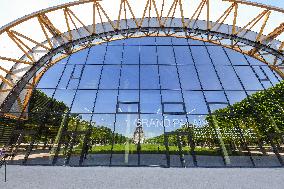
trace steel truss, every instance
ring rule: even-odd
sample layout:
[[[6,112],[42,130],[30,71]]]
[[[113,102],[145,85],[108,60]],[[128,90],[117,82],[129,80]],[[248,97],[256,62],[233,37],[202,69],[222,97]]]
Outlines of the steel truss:
[[[198,6],[190,16],[186,17],[185,4],[192,0],[172,0],[169,10],[164,9],[164,0],[160,7],[157,0],[145,0],[145,6],[142,16],[132,10],[134,10],[130,0],[119,0],[118,17],[112,17],[108,14],[106,4],[98,0],[84,0],[66,4],[40,11],[17,20],[0,29],[0,37],[5,35],[18,49],[24,55],[20,58],[12,58],[10,54],[0,55],[0,59],[13,64],[12,69],[7,69],[0,65],[0,69],[6,76],[0,75],[2,82],[0,86],[1,95],[0,100],[2,115],[17,118],[25,118],[25,114],[32,91],[42,76],[50,67],[71,54],[94,45],[121,39],[156,36],[189,38],[203,41],[223,46],[253,57],[263,62],[278,73],[284,79],[284,72],[283,68],[284,60],[284,53],[283,55],[284,42],[277,39],[284,31],[284,23],[280,23],[270,32],[265,34],[265,28],[268,23],[273,21],[269,19],[272,14],[276,13],[284,16],[284,10],[274,7],[238,0],[201,0]],[[40,41],[33,39],[32,34],[28,35],[19,32],[20,25],[33,19],[37,20],[40,27],[39,32],[43,33],[45,37]],[[240,10],[239,6],[245,6],[258,8],[260,12],[244,26],[238,28],[238,15],[245,14]],[[92,15],[93,23],[84,23],[72,9],[83,5],[92,6]],[[212,17],[212,12],[210,4],[219,2],[228,7],[217,20]],[[50,16],[57,11],[62,11],[67,31],[55,25]],[[200,14],[205,13],[206,19],[200,21]],[[15,112],[23,112],[16,114],[9,114],[10,111]],[[258,29],[255,25],[261,25]]]

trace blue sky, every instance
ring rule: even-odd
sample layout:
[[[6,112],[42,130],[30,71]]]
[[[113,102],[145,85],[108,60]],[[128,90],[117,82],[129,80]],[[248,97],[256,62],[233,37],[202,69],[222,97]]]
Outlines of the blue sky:
[[[212,102],[209,106],[211,111],[226,107],[228,104],[219,104],[214,102],[227,103],[226,97],[216,74],[217,71],[231,105],[242,100],[246,95],[231,65],[232,63],[246,90],[250,94],[263,89],[257,77],[264,79],[266,75],[274,83],[279,83],[273,73],[265,66],[260,69],[259,65],[265,65],[247,56],[250,63],[255,66],[250,67],[244,56],[232,50],[226,49],[231,62],[229,62],[227,56],[221,47],[215,46],[207,47],[208,53],[205,47],[191,46],[192,55],[195,59],[196,69],[188,47],[183,45],[188,44],[186,39],[156,38],[156,44],[161,45],[175,44],[180,46],[157,46],[158,60],[155,47],[145,45],[149,44],[155,44],[155,38],[142,38],[138,39],[129,39],[124,41],[126,45],[123,51],[122,41],[111,42],[107,48],[105,44],[91,47],[85,67],[78,64],[84,64],[86,59],[88,50],[84,50],[72,55],[67,64],[65,59],[52,67],[46,73],[38,85],[38,88],[51,97],[54,92],[54,98],[65,103],[70,108],[72,113],[81,113],[83,120],[90,121],[92,111],[97,114],[92,120],[98,124],[113,128],[114,115],[116,111],[125,113],[118,115],[116,132],[125,134],[126,119],[131,121],[132,135],[136,125],[132,123],[137,119],[138,103],[140,101],[141,118],[147,120],[149,125],[151,119],[162,119],[161,112],[183,112],[183,101],[191,123],[196,123],[200,126],[205,123],[203,114],[209,113],[199,83],[201,81],[208,102]],[[145,128],[148,137],[158,135],[162,132],[161,127],[154,127],[155,123]],[[180,120],[183,124],[186,120],[184,115],[175,116],[166,114],[169,120]],[[168,131],[176,129],[171,121],[166,123]],[[191,45],[203,44],[189,39]],[[271,87],[270,82],[261,82],[266,87]],[[78,76],[82,70],[83,75],[79,84]],[[211,56],[216,73],[209,58],[208,52]],[[76,89],[79,85],[79,89],[72,104]],[[126,104],[117,102],[132,102],[132,106]],[[197,69],[200,80],[198,80],[196,71]],[[141,71],[139,75],[139,62]],[[137,48],[138,44],[144,45]],[[161,100],[166,105],[162,106]],[[117,91],[120,82],[119,93]],[[119,67],[122,62],[122,68]],[[141,90],[139,94],[139,85]],[[159,81],[161,84],[161,92]],[[183,91],[181,94],[181,86]],[[131,115],[126,112],[131,112]]]
[[[284,8],[284,1],[282,0],[251,0],[249,1],[258,2],[264,4],[275,6],[279,7]]]

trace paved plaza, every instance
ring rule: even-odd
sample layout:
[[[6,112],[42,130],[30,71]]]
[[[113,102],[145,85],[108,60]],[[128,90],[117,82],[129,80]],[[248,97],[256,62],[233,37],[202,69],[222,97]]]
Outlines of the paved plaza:
[[[46,189],[52,189],[57,188],[61,189],[82,188],[102,188],[129,189],[140,188],[144,189],[161,188],[176,188],[180,189],[185,188],[210,188],[250,189],[254,188],[261,189],[271,188],[278,189],[283,189],[284,183],[283,174],[284,176],[284,168],[171,168],[121,167],[83,167],[43,166],[26,166],[8,165],[7,170],[7,182],[4,184],[4,168],[0,169],[0,183],[1,189],[19,188],[24,189]]]

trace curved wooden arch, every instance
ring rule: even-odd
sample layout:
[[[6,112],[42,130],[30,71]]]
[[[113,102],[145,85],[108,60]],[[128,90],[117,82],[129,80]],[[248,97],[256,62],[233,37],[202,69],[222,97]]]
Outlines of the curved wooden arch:
[[[284,79],[284,73],[283,69],[284,55],[283,53],[284,43],[276,39],[284,32],[284,23],[280,23],[270,32],[265,35],[264,30],[269,21],[269,18],[272,13],[276,12],[284,17],[284,10],[279,8],[238,0],[201,0],[195,10],[192,12],[191,17],[185,17],[185,12],[183,8],[186,2],[192,0],[172,0],[167,11],[164,10],[164,0],[162,5],[159,10],[158,4],[159,0],[144,0],[145,6],[142,15],[138,15],[134,12],[129,0],[118,0],[118,17],[114,17],[109,16],[102,3],[104,1],[92,0],[86,0],[73,2],[43,10],[24,17],[9,24],[0,29],[0,43],[2,35],[6,35],[24,55],[20,58],[13,58],[5,54],[5,56],[0,55],[0,60],[4,60],[13,63],[13,67],[8,69],[0,65],[0,69],[7,75],[0,75],[2,82],[0,86],[1,95],[0,100],[2,114],[7,114],[7,112],[20,112],[13,115],[20,118],[23,112],[25,112],[32,89],[38,82],[46,70],[52,65],[69,55],[90,46],[119,39],[147,36],[161,36],[182,37],[209,42],[235,50],[255,58],[267,64]],[[36,19],[44,37],[41,41],[36,40],[29,36],[19,31],[18,26],[33,19]],[[260,12],[255,17],[242,27],[237,26],[237,19],[240,12],[239,8],[241,5],[259,8]],[[92,15],[93,23],[89,24],[85,24],[71,8],[82,5],[91,5],[93,10]],[[210,16],[210,3],[216,1],[227,3],[227,8],[218,19],[213,20]],[[62,11],[67,31],[57,27],[49,17],[56,11]],[[206,20],[198,20],[203,10],[206,16]],[[231,14],[231,21],[232,25],[224,24]],[[251,30],[258,24],[261,26],[257,32]],[[129,18],[125,15],[129,13]]]

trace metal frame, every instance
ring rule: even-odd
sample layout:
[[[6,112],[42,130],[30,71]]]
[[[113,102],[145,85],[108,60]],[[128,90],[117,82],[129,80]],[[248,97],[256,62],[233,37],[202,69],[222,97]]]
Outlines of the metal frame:
[[[162,102],[162,110],[163,114],[170,115],[185,115],[186,113],[185,107],[185,103],[183,102]],[[178,112],[171,112],[165,111],[165,105],[182,105],[182,111]]]
[[[116,109],[116,113],[119,114],[138,114],[140,111],[140,102],[124,101],[118,101],[117,104]],[[137,111],[133,111],[127,112],[119,111],[120,107],[120,105],[137,105]]]

